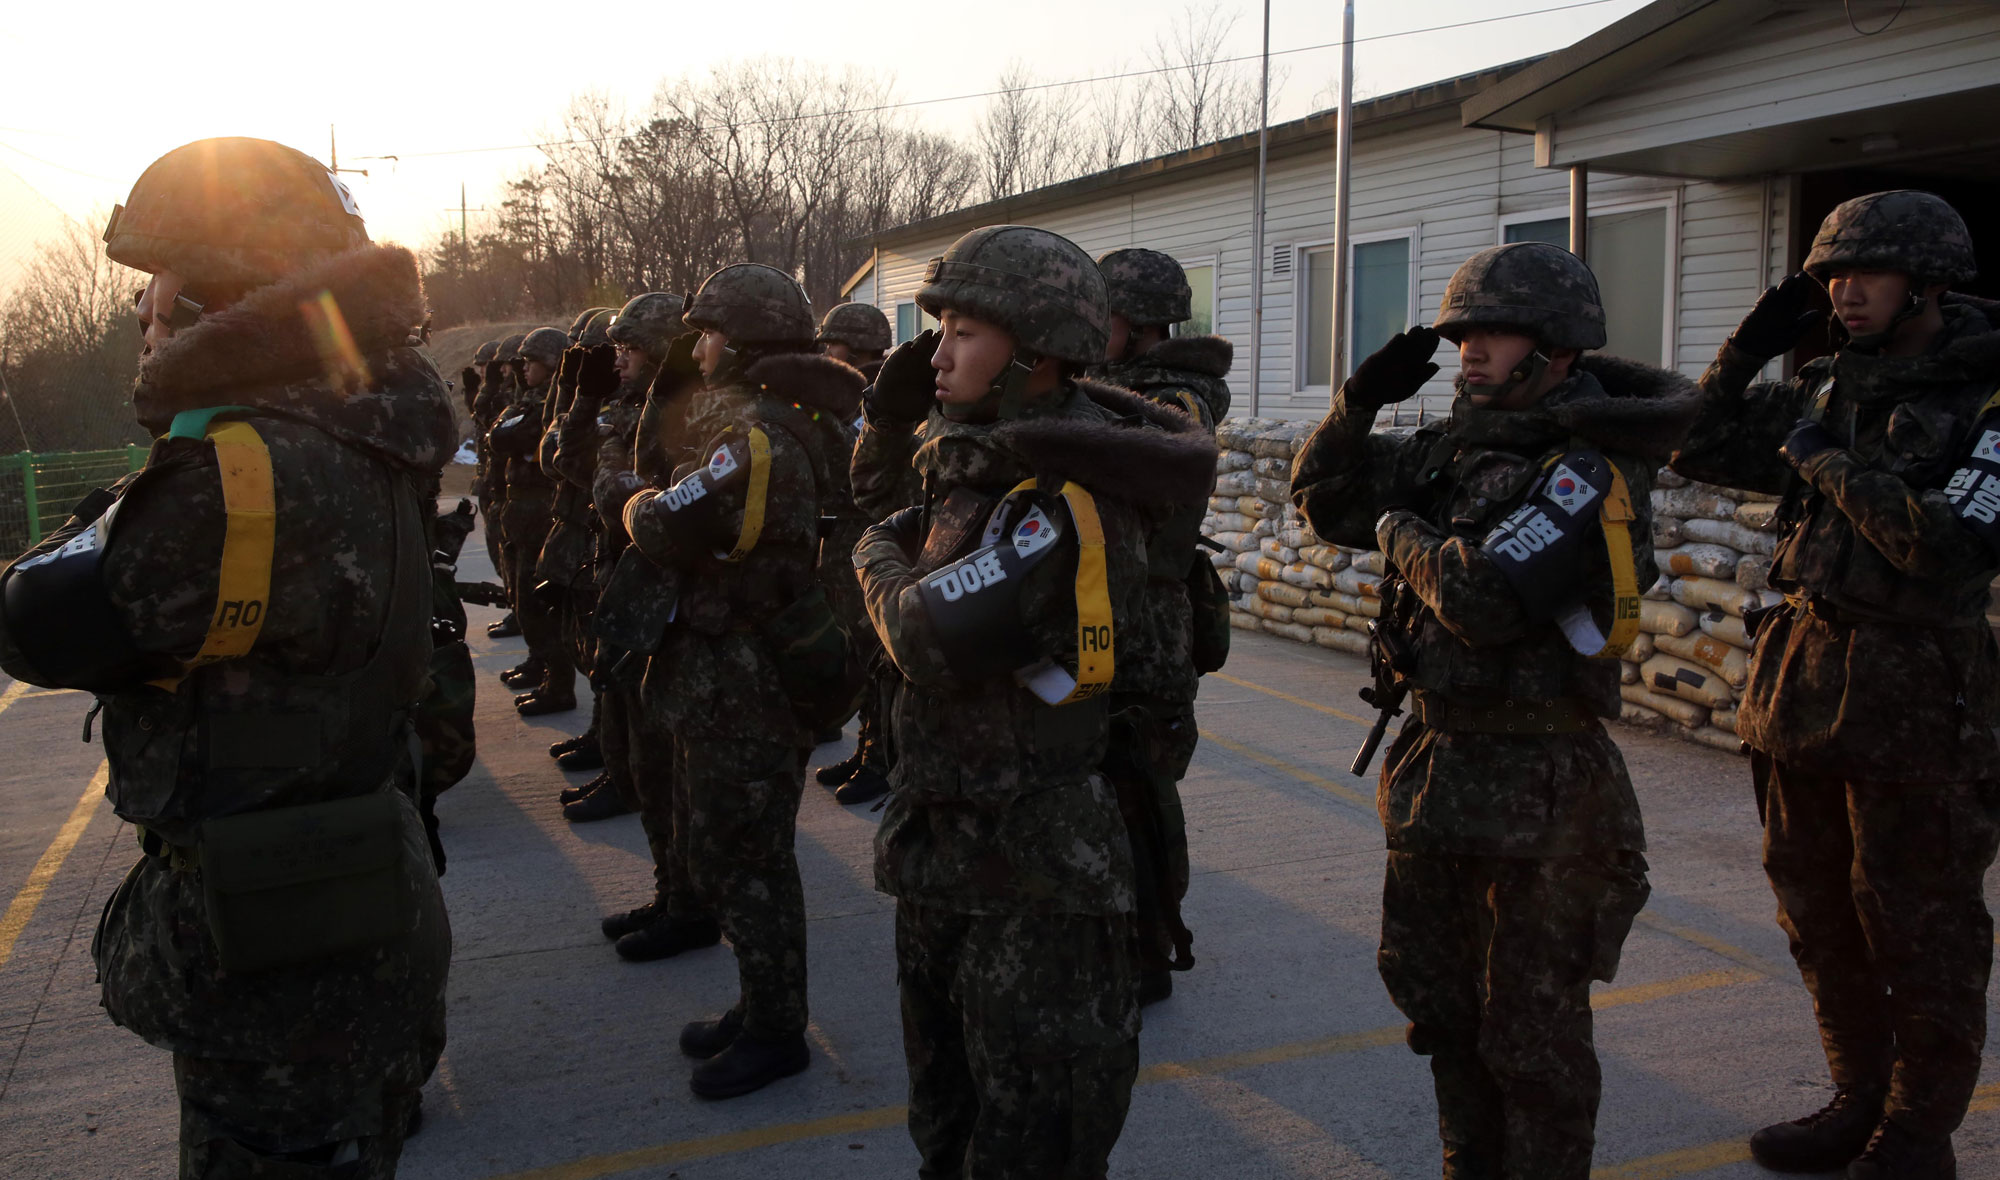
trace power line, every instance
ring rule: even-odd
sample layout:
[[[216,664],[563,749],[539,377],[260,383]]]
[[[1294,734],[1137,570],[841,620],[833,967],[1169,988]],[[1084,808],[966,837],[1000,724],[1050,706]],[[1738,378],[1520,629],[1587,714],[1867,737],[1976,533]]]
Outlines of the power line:
[[[769,126],[803,121],[891,111],[1027,92],[1098,84],[1210,66],[1238,64],[1262,60],[1260,53],[1072,79],[1037,83],[960,94],[782,116],[747,121],[737,126]],[[620,142],[642,137],[644,132],[492,146],[353,157],[359,159],[432,158]],[[1601,6],[1617,0],[1581,0],[1575,2],[1519,12],[1355,38],[1357,44],[1452,30],[1541,15]],[[1336,41],[1271,52],[1273,58],[1341,47],[1342,42]]]
[[[42,158],[5,142],[0,142],[0,148],[14,153],[34,162],[78,176],[120,186],[126,182],[112,178],[80,170]]]

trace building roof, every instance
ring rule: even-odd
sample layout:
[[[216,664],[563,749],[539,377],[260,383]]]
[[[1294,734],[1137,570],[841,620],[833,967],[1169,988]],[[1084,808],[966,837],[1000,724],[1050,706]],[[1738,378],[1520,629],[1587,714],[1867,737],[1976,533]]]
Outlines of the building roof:
[[[1163,178],[1186,180],[1254,163],[1260,135],[1253,131],[1221,141],[1143,160],[1046,187],[978,204],[853,239],[856,244],[873,245],[904,238],[932,235],[959,227],[1022,223],[1051,209],[1082,203],[1141,186],[1151,187]],[[1357,139],[1388,133],[1411,125],[1443,119],[1476,94],[1542,59],[1530,58],[1354,103],[1354,134]],[[1326,110],[1269,128],[1269,155],[1272,160],[1319,150],[1331,151],[1337,129],[1337,110]]]

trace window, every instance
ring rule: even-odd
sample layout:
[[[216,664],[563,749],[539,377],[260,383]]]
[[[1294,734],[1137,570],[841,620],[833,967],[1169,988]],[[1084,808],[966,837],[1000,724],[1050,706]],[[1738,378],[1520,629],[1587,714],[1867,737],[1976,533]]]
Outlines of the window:
[[[939,323],[936,319],[925,312],[913,301],[895,304],[895,339],[898,344],[908,341],[927,329],[936,327]]]
[[[1348,329],[1341,374],[1351,371],[1354,358],[1365,357],[1410,325],[1412,238],[1406,234],[1353,243],[1350,248]],[[1299,301],[1306,319],[1298,328],[1306,343],[1300,381],[1302,387],[1329,388],[1333,383],[1335,341],[1332,337],[1334,254],[1330,248],[1306,250],[1304,261],[1305,296]]]
[[[1586,249],[1606,310],[1607,340],[1603,352],[1652,364],[1666,364],[1666,332],[1668,241],[1668,208],[1657,207],[1591,214]],[[1542,241],[1568,248],[1569,225],[1567,216],[1514,222],[1504,226],[1505,242]]]
[[[1214,331],[1215,268],[1213,264],[1185,265],[1186,277],[1192,291],[1191,318],[1176,328],[1176,336],[1208,335]]]

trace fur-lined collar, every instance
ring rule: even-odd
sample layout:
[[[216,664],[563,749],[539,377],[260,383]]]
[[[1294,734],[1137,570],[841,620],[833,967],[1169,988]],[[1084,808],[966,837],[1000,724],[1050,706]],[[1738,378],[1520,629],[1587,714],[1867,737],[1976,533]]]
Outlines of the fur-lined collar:
[[[1832,366],[1839,396],[1861,402],[1899,403],[2000,378],[2000,303],[1949,292],[1939,301],[1945,329],[1930,351],[1917,356],[1901,357],[1843,349],[1827,358],[1815,360],[1808,369]]]
[[[1227,376],[1233,364],[1233,342],[1216,334],[1166,339],[1135,359],[1135,363],[1152,367],[1181,370],[1219,379]]]
[[[821,354],[800,352],[769,355],[754,362],[744,372],[745,379],[805,406],[835,414],[842,421],[850,421],[859,414],[861,395],[868,381],[854,366]]]
[[[1033,476],[1078,482],[1098,495],[1148,509],[1194,507],[1204,502],[1215,480],[1216,446],[1214,440],[1183,412],[1118,388],[1091,381],[1078,381],[1040,412],[991,424],[957,423],[933,413],[916,465],[946,482],[993,487]]]
[[[1579,358],[1572,376],[1532,409],[1514,411],[1473,408],[1462,396],[1454,405],[1448,431],[1466,443],[1516,449],[1535,449],[1573,437],[1609,451],[1656,463],[1664,463],[1684,437],[1699,411],[1702,394],[1693,381],[1679,374],[1635,361],[1590,353]]]
[[[305,421],[347,441],[419,467],[441,465],[450,452],[455,432],[453,412],[442,378],[420,352],[405,346],[412,330],[425,316],[423,293],[414,255],[402,247],[371,245],[353,250],[249,293],[241,302],[203,318],[142,359],[132,395],[140,423],[156,435],[164,432],[178,412],[222,404],[242,405]],[[347,374],[331,373],[302,308],[327,296],[338,308],[368,373],[365,385]]]
[[[1228,413],[1232,397],[1225,379],[1233,363],[1233,343],[1219,336],[1207,335],[1165,340],[1132,360],[1098,367],[1091,375],[1099,380],[1163,400],[1172,400],[1180,390],[1188,391],[1203,401],[1213,422],[1220,422]]]

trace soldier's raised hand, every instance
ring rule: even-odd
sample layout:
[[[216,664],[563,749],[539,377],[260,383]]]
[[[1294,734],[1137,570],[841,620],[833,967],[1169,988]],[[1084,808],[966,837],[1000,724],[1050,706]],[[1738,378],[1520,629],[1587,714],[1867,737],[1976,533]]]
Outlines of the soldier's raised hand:
[[[1439,365],[1432,360],[1441,338],[1435,330],[1427,326],[1418,325],[1396,335],[1360,363],[1344,385],[1349,402],[1363,406],[1378,407],[1400,402],[1412,396],[1439,371]]]
[[[1769,359],[1789,352],[1821,316],[1814,306],[1819,284],[1803,272],[1789,275],[1778,284],[1766,290],[1729,338],[1730,345],[1752,356]]]
[[[941,338],[937,329],[928,329],[890,352],[864,398],[870,419],[915,425],[927,419],[936,399],[936,373],[931,363]]]
[[[578,362],[577,381],[578,392],[582,397],[601,400],[616,392],[620,380],[616,366],[616,349],[608,344],[600,344],[587,350],[573,349],[584,353]]]

